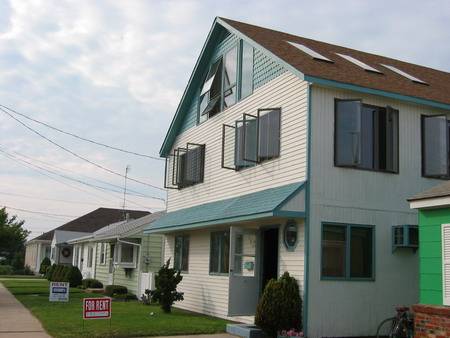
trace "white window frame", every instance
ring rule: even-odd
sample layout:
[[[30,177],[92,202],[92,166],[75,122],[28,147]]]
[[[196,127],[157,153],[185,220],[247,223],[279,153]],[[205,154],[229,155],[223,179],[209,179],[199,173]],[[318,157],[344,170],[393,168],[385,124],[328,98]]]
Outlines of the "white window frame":
[[[125,268],[135,268],[137,267],[138,253],[138,245],[127,244],[119,242],[115,244],[114,253],[114,264]],[[132,245],[133,249],[133,262],[122,262],[122,246],[124,245]]]
[[[100,255],[99,253],[100,263],[102,265],[106,265],[106,245],[103,241],[101,244],[100,242]]]
[[[443,301],[443,305],[450,306],[450,224],[441,224],[442,254],[442,287]]]

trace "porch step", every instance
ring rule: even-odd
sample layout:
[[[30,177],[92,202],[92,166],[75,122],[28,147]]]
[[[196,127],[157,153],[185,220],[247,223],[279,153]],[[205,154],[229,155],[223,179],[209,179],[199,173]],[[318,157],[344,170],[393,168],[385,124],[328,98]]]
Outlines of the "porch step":
[[[226,332],[233,335],[238,336],[245,338],[267,338],[267,336],[261,329],[254,325],[250,324],[227,324],[226,328]]]

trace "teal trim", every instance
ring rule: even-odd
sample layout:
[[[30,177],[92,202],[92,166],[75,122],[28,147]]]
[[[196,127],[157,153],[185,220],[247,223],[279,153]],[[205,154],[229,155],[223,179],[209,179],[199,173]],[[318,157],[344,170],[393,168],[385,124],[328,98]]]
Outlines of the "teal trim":
[[[299,77],[300,79],[304,80],[304,74],[294,67],[267,49],[239,31],[230,25],[220,18],[216,18],[217,22],[230,32],[238,36],[238,37],[252,45],[253,47],[258,49],[278,63],[284,66],[288,70]]]
[[[272,214],[276,217],[295,218],[305,218],[306,214],[305,212],[287,211],[279,210],[275,210]]]
[[[345,223],[335,222],[329,222],[325,221],[321,223],[321,229],[320,252],[320,279],[323,281],[355,281],[374,282],[376,269],[375,263],[376,247],[376,238],[375,227],[374,225],[362,224]],[[345,275],[344,277],[328,277],[322,275],[323,251],[323,234],[324,226],[337,226],[345,228],[345,250],[346,260],[344,269]],[[372,230],[372,266],[371,277],[364,278],[358,277],[350,277],[351,263],[351,228],[367,228]]]
[[[424,105],[447,110],[450,110],[450,104],[447,104],[431,100],[424,99],[417,97],[394,93],[376,89],[369,88],[331,80],[305,75],[303,80],[313,83],[321,85],[339,88],[363,93],[376,95],[390,98],[409,102],[417,104]]]
[[[302,319],[303,325],[303,330],[306,337],[308,333],[308,304],[309,296],[308,292],[309,278],[309,231],[311,219],[311,172],[311,148],[312,132],[311,128],[312,124],[312,103],[311,99],[312,95],[312,88],[311,84],[308,84],[308,100],[307,121],[308,125],[307,136],[307,178],[305,190],[305,215],[306,213],[305,222],[305,234],[304,255],[305,259],[304,276],[304,290],[303,313]]]
[[[144,229],[144,233],[150,233],[179,230],[189,228],[194,228],[218,224],[222,224],[226,222],[233,222],[263,217],[270,217],[275,215],[277,211],[277,207],[285,200],[297,192],[305,184],[302,182],[298,182],[236,197],[195,206],[170,212],[160,218]]]

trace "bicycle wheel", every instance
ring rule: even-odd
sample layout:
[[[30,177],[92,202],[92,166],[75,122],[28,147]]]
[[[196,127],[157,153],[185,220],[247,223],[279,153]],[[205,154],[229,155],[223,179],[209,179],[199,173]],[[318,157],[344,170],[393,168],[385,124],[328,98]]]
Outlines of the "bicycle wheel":
[[[409,336],[409,330],[408,323],[406,318],[402,317],[397,321],[393,327],[392,332],[390,336],[390,338],[408,338]]]
[[[394,327],[396,323],[396,317],[392,317],[384,320],[380,323],[377,329],[376,337],[379,338],[380,336],[380,332],[386,324],[390,322],[392,324],[390,325],[389,326],[389,332],[392,332],[392,330]],[[391,335],[388,336],[391,337]]]

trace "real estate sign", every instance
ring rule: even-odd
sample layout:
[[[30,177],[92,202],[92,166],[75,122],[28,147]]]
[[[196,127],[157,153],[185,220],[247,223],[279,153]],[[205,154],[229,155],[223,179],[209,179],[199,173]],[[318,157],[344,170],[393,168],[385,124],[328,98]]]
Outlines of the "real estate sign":
[[[83,298],[83,319],[111,319],[111,298]]]
[[[68,282],[51,282],[50,285],[49,301],[52,302],[68,302],[69,300],[69,292],[70,286]]]

